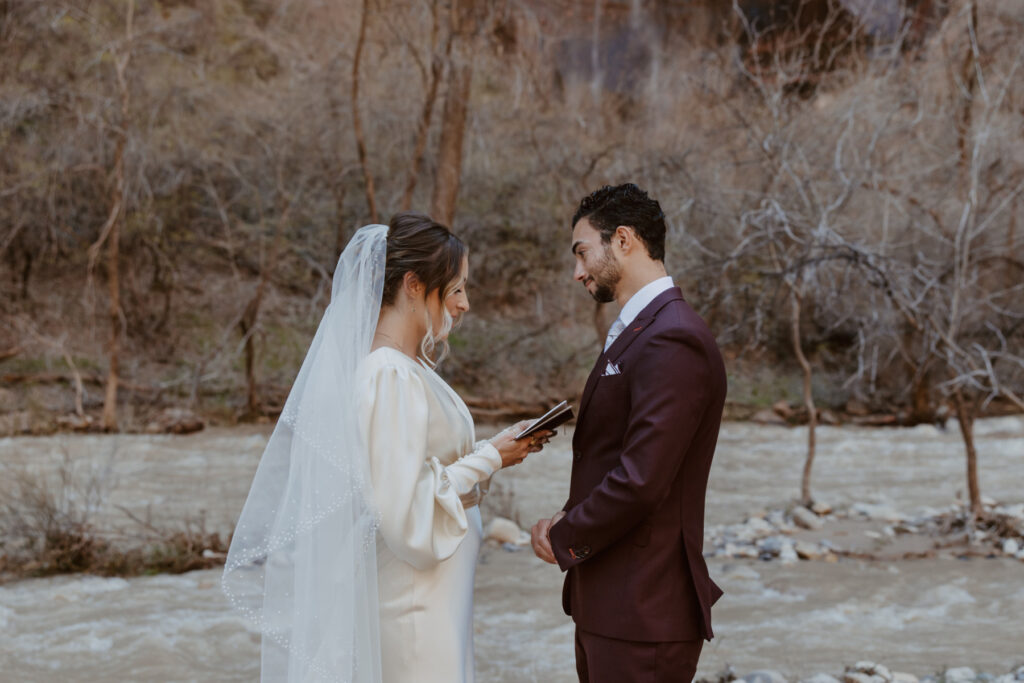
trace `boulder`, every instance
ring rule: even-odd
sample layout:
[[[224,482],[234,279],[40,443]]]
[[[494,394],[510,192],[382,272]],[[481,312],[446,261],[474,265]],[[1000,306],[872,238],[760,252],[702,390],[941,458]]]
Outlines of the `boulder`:
[[[495,517],[488,526],[485,535],[485,540],[493,540],[502,544],[511,544],[517,546],[529,544],[531,540],[530,534],[520,529],[514,521],[501,517]]]
[[[779,558],[783,564],[790,564],[798,562],[799,558],[792,543],[785,543],[783,546],[779,554]]]
[[[785,420],[791,420],[795,417],[796,412],[792,406],[785,400],[780,400],[773,404],[772,409],[776,414]]]
[[[771,410],[763,409],[754,413],[750,418],[752,422],[765,425],[779,425],[783,426],[787,425],[787,421]]]
[[[737,556],[744,558],[751,559],[757,559],[759,555],[757,548],[751,545],[743,545],[738,550]]]
[[[818,530],[822,528],[822,522],[815,513],[805,507],[799,506],[792,511],[793,522],[798,526],[810,530]]]
[[[998,512],[1014,518],[1024,520],[1024,504],[1017,504],[1010,506],[1002,506],[996,511]]]
[[[764,519],[759,517],[752,517],[745,522],[743,531],[744,535],[751,534],[749,539],[741,538],[741,540],[753,540],[774,534],[777,530],[771,524]]]
[[[761,552],[770,554],[774,556],[779,555],[785,545],[787,545],[786,539],[779,536],[771,536],[761,540],[758,545],[758,548]]]
[[[807,678],[801,679],[800,683],[841,683],[838,679],[826,673],[817,673]]]
[[[747,683],[788,683],[788,680],[779,672],[771,670],[758,670],[748,674],[738,680]]]
[[[888,682],[892,681],[892,675],[888,668],[882,665],[869,661],[859,661],[852,666],[854,671],[870,675],[879,677]]]
[[[904,516],[892,507],[884,504],[856,503],[851,506],[851,511],[873,520],[878,520],[890,522],[899,522],[904,520]]]
[[[1020,550],[1020,544],[1016,539],[1008,538],[1003,541],[1002,548],[1003,553],[1010,556],[1016,556]]]
[[[832,511],[832,507],[826,503],[820,501],[816,501],[811,504],[810,508],[812,512],[819,516],[824,516],[830,514]]]
[[[943,676],[945,683],[972,683],[977,679],[977,675],[975,671],[969,667],[958,667],[945,670]]]
[[[151,434],[167,433],[174,434],[189,434],[203,430],[206,424],[202,417],[188,409],[176,408],[169,408],[162,411],[146,426],[145,431]]]
[[[55,421],[58,427],[62,429],[77,431],[87,431],[91,429],[93,425],[93,418],[87,415],[80,416],[74,413],[68,415],[58,416]]]
[[[814,560],[819,559],[825,555],[825,551],[821,547],[816,544],[803,541],[797,541],[794,547],[795,551],[799,558],[809,560]]]
[[[778,528],[786,524],[786,518],[784,510],[775,509],[769,511],[764,515],[764,519],[770,524],[775,527]]]
[[[892,683],[919,683],[919,679],[915,675],[903,672],[892,672]]]
[[[881,677],[857,671],[848,671],[843,674],[842,683],[884,683],[885,679]]]
[[[841,424],[841,421],[836,414],[829,410],[822,410],[818,412],[818,417],[821,424],[831,426],[837,426]]]
[[[727,543],[721,551],[715,554],[736,558],[741,558],[756,559],[759,555],[759,551],[753,545],[745,544],[737,545],[733,543]]]

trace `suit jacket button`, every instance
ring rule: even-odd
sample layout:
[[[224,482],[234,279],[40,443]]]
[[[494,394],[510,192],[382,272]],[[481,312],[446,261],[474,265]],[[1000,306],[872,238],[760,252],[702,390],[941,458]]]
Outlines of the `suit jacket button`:
[[[573,457],[575,461],[579,461],[582,457],[582,453],[580,451],[574,450],[573,453]]]

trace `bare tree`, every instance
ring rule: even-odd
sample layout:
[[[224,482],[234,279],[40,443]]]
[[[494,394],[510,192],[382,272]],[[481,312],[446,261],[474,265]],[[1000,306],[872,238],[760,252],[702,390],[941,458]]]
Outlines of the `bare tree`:
[[[954,146],[950,151],[947,178],[955,180],[944,201],[932,212],[917,193],[931,178],[922,178],[905,191],[921,220],[915,224],[921,248],[904,263],[888,265],[893,275],[885,283],[897,309],[920,339],[918,346],[923,363],[930,363],[943,379],[939,388],[953,403],[965,446],[968,496],[972,515],[983,514],[973,425],[980,408],[998,397],[1024,411],[1021,391],[1024,360],[1021,336],[1024,311],[1019,302],[1024,287],[1019,276],[1024,270],[1024,259],[1005,248],[1012,225],[1010,208],[1024,192],[1024,170],[1018,162],[1005,165],[992,162],[1003,157],[1001,145],[1011,144],[1014,135],[1008,127],[1005,103],[1013,96],[1024,62],[1024,50],[1011,42],[1000,42],[999,33],[979,33],[979,7],[973,2],[965,2],[951,12],[945,26],[945,37],[965,53],[960,72],[953,71],[952,105],[956,108]],[[1001,52],[1013,56],[986,70],[984,56]],[[1019,274],[1009,280],[1003,274],[1010,270]]]
[[[461,176],[465,133],[469,110],[474,58],[477,48],[477,38],[485,19],[488,3],[484,0],[452,0],[449,18],[450,44],[440,138],[437,156],[437,168],[431,202],[431,215],[442,223],[451,224],[454,217]]]
[[[444,61],[450,57],[453,40],[450,32],[447,37],[443,54],[439,53],[440,9],[438,0],[431,0],[431,22],[429,56],[429,75],[424,67],[422,76],[425,90],[423,105],[417,128],[415,143],[405,185],[400,203],[400,210],[407,211],[411,208],[413,196],[418,179],[427,142],[439,85],[444,72]]]
[[[356,143],[359,162],[363,171],[364,185],[370,221],[374,223],[378,222],[378,212],[374,179],[368,163],[366,144],[359,109],[359,99],[360,67],[366,39],[367,26],[370,12],[370,0],[364,0],[352,68],[352,84],[351,88],[353,131]]]
[[[133,26],[135,7],[135,0],[129,0],[126,8],[123,41],[116,42],[112,49],[119,105],[118,118],[113,133],[115,142],[109,215],[97,241],[90,248],[90,271],[92,270],[102,248],[106,246],[106,272],[109,298],[108,311],[110,330],[108,353],[108,370],[105,391],[102,426],[106,431],[116,431],[118,427],[117,407],[120,376],[120,358],[124,323],[121,303],[120,248],[121,231],[125,213],[126,189],[125,165],[124,161],[129,119],[130,90],[126,73],[132,56]]]

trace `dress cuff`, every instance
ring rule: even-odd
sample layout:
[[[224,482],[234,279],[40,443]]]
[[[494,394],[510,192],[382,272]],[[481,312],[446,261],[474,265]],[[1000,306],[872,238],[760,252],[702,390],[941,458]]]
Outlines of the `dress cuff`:
[[[494,445],[489,440],[478,442],[474,454],[482,457],[492,466],[492,475],[503,467],[503,462],[500,454]]]
[[[489,479],[501,466],[501,458],[495,447],[488,442],[482,445],[478,444],[476,449],[443,469],[444,474],[443,479],[461,496],[470,492],[476,484]],[[441,466],[434,457],[435,466]]]

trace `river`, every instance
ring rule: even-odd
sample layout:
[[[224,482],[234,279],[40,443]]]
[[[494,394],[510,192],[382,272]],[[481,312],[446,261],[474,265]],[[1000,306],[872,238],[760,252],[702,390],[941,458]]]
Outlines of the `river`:
[[[999,675],[1024,662],[1024,562],[1002,557],[957,559],[942,555],[918,560],[778,563],[712,557],[709,569],[727,593],[714,609],[716,639],[705,647],[698,676],[712,677],[729,664],[740,676],[756,669],[774,669],[795,680],[820,671],[839,675],[845,666],[866,658],[921,677],[955,665]],[[0,586],[0,681],[250,681],[258,679],[258,639],[228,607],[219,590],[219,570],[125,579],[76,576],[19,580]],[[79,480],[91,479],[102,494],[94,519],[102,528],[131,534],[132,524],[122,510],[168,528],[202,516],[209,530],[228,532],[240,509],[269,429],[264,427],[213,428],[190,436],[65,435],[0,439],[0,475],[24,471],[50,476],[64,461]],[[560,610],[560,572],[523,551],[488,545],[481,554],[476,587],[476,647],[478,680],[501,683],[573,681],[572,624]],[[944,432],[928,425],[907,429],[820,427],[814,483],[815,496],[839,508],[860,501],[908,511],[947,508],[964,488],[964,457],[955,424]],[[790,505],[798,492],[806,430],[747,424],[725,424],[712,472],[707,509],[708,525],[731,524],[762,510]],[[558,509],[564,500],[570,465],[569,434],[561,434],[543,454],[496,476],[494,494],[484,509],[485,515],[504,514],[526,525]],[[980,421],[977,428],[981,485],[983,494],[1005,503],[1024,503],[1024,418],[1006,417]]]

